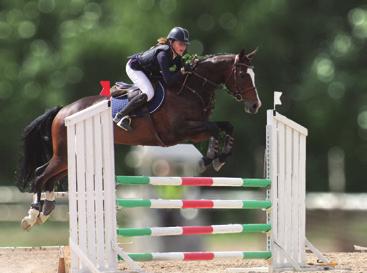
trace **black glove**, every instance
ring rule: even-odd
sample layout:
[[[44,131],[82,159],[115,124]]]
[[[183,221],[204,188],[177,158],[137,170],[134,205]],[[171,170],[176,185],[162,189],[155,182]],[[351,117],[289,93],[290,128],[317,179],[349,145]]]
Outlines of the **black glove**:
[[[182,73],[184,74],[191,73],[193,70],[193,68],[191,64],[187,63],[185,63],[181,69]]]

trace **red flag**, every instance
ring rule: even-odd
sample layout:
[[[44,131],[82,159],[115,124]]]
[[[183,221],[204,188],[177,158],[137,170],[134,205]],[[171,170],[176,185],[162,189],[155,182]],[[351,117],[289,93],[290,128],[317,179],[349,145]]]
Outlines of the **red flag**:
[[[111,95],[110,92],[110,81],[100,81],[100,85],[102,86],[102,91],[100,92],[100,96],[104,96],[109,97]]]

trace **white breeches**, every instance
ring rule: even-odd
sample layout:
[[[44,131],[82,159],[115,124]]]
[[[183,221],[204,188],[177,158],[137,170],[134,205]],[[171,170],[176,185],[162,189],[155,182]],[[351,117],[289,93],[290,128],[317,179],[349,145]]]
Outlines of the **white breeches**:
[[[141,71],[135,70],[131,68],[129,64],[131,60],[129,60],[126,65],[126,72],[128,76],[131,80],[142,92],[146,94],[148,98],[146,99],[149,101],[153,98],[154,94],[154,89],[150,81],[146,75]]]

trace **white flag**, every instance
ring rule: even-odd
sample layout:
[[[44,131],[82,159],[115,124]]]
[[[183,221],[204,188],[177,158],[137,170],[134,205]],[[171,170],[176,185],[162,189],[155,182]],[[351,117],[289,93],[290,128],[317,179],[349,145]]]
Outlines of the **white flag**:
[[[274,93],[274,109],[276,105],[282,105],[282,103],[280,99],[280,98],[282,94],[282,92],[276,91]]]

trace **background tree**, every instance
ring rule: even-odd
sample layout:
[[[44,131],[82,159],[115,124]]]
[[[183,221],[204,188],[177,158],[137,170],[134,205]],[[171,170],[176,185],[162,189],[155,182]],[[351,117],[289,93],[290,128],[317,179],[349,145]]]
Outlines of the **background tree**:
[[[363,1],[300,0],[254,1],[176,1],[172,0],[100,1],[71,0],[67,1],[41,0],[37,1],[3,0],[0,4],[0,157],[1,162],[0,183],[11,185],[19,151],[19,141],[22,128],[46,109],[58,104],[66,104],[83,96],[96,94],[100,88],[98,82],[103,79],[112,81],[126,79],[124,68],[127,56],[150,47],[159,36],[165,36],[172,27],[178,25],[190,29],[192,44],[189,52],[203,54],[225,52],[238,53],[242,47],[249,51],[259,46],[258,56],[254,59],[257,86],[264,105],[260,114],[253,116],[244,114],[242,107],[223,92],[218,91],[217,105],[214,116],[223,120],[231,120],[235,126],[236,139],[234,155],[221,174],[233,176],[257,176],[262,174],[262,160],[264,144],[265,109],[272,107],[272,93],[275,89],[284,91],[284,105],[278,110],[308,127],[310,133],[308,151],[308,186],[310,190],[329,190],[328,180],[330,159],[332,155],[345,160],[346,190],[352,192],[367,191],[367,184],[363,183],[367,161],[367,84],[366,69],[367,7]],[[123,158],[129,147],[118,147],[118,172],[132,173],[123,163]]]

